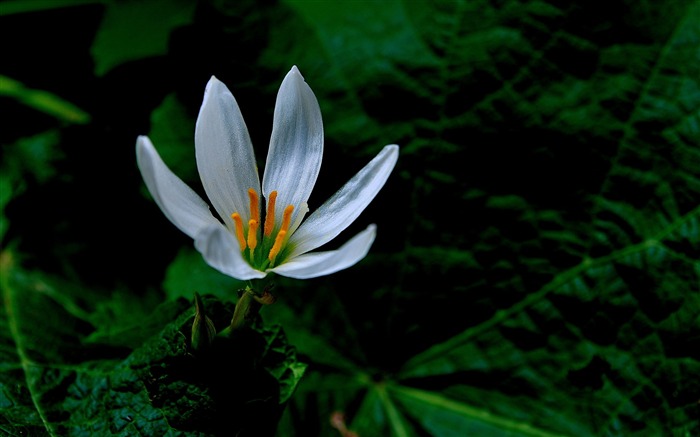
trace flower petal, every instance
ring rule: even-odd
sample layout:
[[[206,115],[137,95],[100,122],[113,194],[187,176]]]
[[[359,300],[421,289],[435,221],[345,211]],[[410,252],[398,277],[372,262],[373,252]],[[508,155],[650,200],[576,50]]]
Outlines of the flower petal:
[[[371,225],[363,231],[359,233],[337,250],[332,251],[312,253],[299,256],[270,270],[283,276],[299,279],[304,279],[328,275],[352,266],[366,256],[376,236],[376,225]]]
[[[219,224],[218,220],[210,213],[208,205],[188,186],[169,169],[162,160],[148,137],[139,135],[136,145],[137,163],[147,187],[157,204],[168,219],[183,232],[192,238],[204,228],[213,224]]]
[[[203,256],[207,264],[224,274],[242,280],[255,279],[265,277],[266,273],[253,269],[244,259],[241,254],[239,244],[224,226],[217,224],[208,227],[204,229],[196,236],[195,243],[195,247]]]
[[[289,245],[293,248],[290,256],[294,257],[314,249],[333,239],[356,219],[382,188],[394,167],[398,158],[398,145],[389,145],[384,147],[380,153],[352,178],[337,192],[307,218],[290,238]]]
[[[195,141],[197,167],[205,190],[213,206],[230,229],[234,228],[230,215],[235,212],[239,213],[246,224],[250,217],[248,189],[252,188],[260,194],[260,184],[255,157],[248,131],[236,101],[226,86],[216,78],[212,76],[206,87],[204,98],[196,124]]]
[[[263,179],[263,188],[266,198],[272,190],[278,191],[275,223],[281,223],[284,207],[291,204],[296,208],[292,221],[297,215],[299,206],[308,200],[319,173],[323,151],[323,127],[320,109],[315,96],[295,65],[284,79],[278,92],[274,114],[273,126]]]

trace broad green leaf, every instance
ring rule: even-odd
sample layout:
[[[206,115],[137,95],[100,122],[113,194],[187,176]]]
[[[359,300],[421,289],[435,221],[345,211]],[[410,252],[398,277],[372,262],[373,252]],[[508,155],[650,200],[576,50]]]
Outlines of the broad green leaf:
[[[156,334],[168,323],[179,315],[179,308],[168,303],[161,303],[162,297],[159,293],[151,292],[144,296],[136,296],[124,290],[118,290],[106,298],[102,297],[88,306],[92,308],[85,319],[95,326],[95,330],[82,340],[85,344],[104,345],[115,347],[137,348],[142,345],[144,341]],[[64,303],[69,308],[72,302],[54,291],[52,295],[57,300]],[[82,295],[87,294],[84,289]]]
[[[181,300],[167,303],[159,310],[174,316],[134,350],[83,341],[93,328],[85,319],[108,324],[110,320],[94,320],[97,315],[72,308],[70,304],[80,293],[58,290],[35,274],[20,269],[12,252],[4,251],[0,257],[3,303],[0,386],[2,415],[0,426],[9,435],[50,435],[55,436],[100,435],[219,435],[222,430],[249,435],[272,435],[285,403],[303,374],[305,366],[297,361],[294,349],[288,345],[280,327],[244,329],[231,338],[218,337],[209,349],[198,353],[190,350],[188,340],[193,318],[192,302]],[[221,330],[229,321],[234,306],[206,297],[204,303],[216,326]]]
[[[487,410],[481,410],[474,408],[467,403],[461,403],[433,392],[398,386],[394,386],[390,388],[396,398],[416,420],[432,435],[438,435],[448,437],[455,437],[467,435],[517,435],[539,437],[554,437],[562,435],[535,428],[520,420],[516,421],[503,416],[500,417],[491,413]]]
[[[195,122],[193,118],[188,115],[185,109],[174,94],[169,94],[164,100],[160,106],[154,110],[151,116],[151,129],[149,136],[166,164],[175,171],[179,177],[186,181],[198,181],[198,174],[194,157],[194,134]]]
[[[432,381],[440,388],[441,394],[396,388],[417,418],[441,435],[444,431],[430,412],[442,405],[463,413],[462,429],[472,429],[474,423],[515,430],[523,426],[522,435],[560,433],[564,435],[615,434],[621,429],[638,429],[643,434],[689,433],[698,426],[693,420],[692,396],[700,387],[691,381],[700,368],[700,363],[673,346],[681,337],[692,334],[700,318],[700,296],[697,285],[700,264],[697,257],[689,258],[684,249],[697,255],[699,209],[672,225],[656,238],[597,259],[588,259],[578,266],[558,276],[549,284],[516,305],[500,311],[493,318],[425,351],[407,362],[400,376],[424,387],[420,380]],[[563,410],[569,399],[586,400],[585,415],[580,408]],[[507,394],[509,390],[538,394],[527,402]],[[462,375],[446,385],[439,382],[457,374]],[[665,402],[664,412],[657,411],[656,402]],[[558,411],[555,419],[545,412]]]
[[[104,17],[94,41],[91,50],[95,63],[95,74],[101,76],[120,64],[149,57],[165,55],[171,31],[180,26],[186,25],[191,22],[196,3],[185,0],[112,0],[107,2]]]
[[[220,273],[205,263],[200,253],[190,247],[185,247],[179,252],[166,271],[163,287],[168,299],[175,300],[181,298],[192,300],[195,292],[202,294],[212,294],[224,301],[234,301],[237,297],[237,291],[245,288],[245,283]]]
[[[368,374],[360,401],[323,392],[333,407],[318,407],[318,418],[310,419],[307,407],[323,388],[323,377],[336,378],[337,368],[325,368],[321,351],[316,378],[294,396],[290,414],[306,428],[312,420],[327,421],[333,409],[344,411],[350,424],[373,423],[378,435],[604,435],[690,435],[697,433],[698,359],[694,351],[700,330],[699,275],[700,135],[700,3],[668,0],[615,9],[590,3],[575,9],[544,2],[456,2],[440,3],[396,1],[378,4],[285,2],[285,12],[294,17],[277,23],[261,62],[275,72],[297,64],[320,100],[334,182],[346,163],[344,154],[354,156],[394,142],[401,146],[398,175],[380,195],[378,241],[386,252],[367,257],[367,270],[311,283],[308,287],[339,295],[353,339],[369,359],[343,371],[352,382]],[[294,306],[298,318],[309,324],[306,329],[290,326],[290,335],[317,325],[334,326],[325,336],[328,343],[343,344],[346,333],[313,309]],[[374,397],[383,383],[388,386],[384,405]],[[338,353],[356,354],[348,340]]]
[[[296,64],[308,79],[313,90],[320,97],[326,135],[342,146],[353,147],[372,142],[367,150],[376,151],[385,144],[413,134],[415,129],[407,123],[380,122],[365,110],[369,98],[393,98],[382,94],[371,82],[391,80],[398,87],[410,88],[413,95],[409,105],[419,105],[423,99],[429,98],[418,79],[398,70],[398,65],[426,68],[439,68],[439,60],[413,26],[405,26],[410,19],[402,2],[391,1],[370,7],[366,4],[347,2],[322,3],[299,1],[287,1],[286,6],[296,14],[295,18],[276,23],[276,30],[271,36],[268,50],[262,56],[261,62],[277,71],[283,71]],[[376,144],[377,136],[384,142]],[[364,28],[360,23],[373,24]]]

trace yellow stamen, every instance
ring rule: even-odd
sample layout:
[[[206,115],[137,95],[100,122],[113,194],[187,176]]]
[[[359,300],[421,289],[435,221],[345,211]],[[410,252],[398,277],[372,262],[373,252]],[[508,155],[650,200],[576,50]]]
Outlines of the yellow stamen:
[[[291,217],[294,210],[294,206],[292,205],[287,205],[283,213],[283,218],[282,225],[280,231],[284,230],[286,232],[289,228],[290,223],[291,221]]]
[[[238,213],[234,213],[230,215],[234,222],[235,226],[236,237],[237,237],[241,250],[242,251],[246,249],[246,240],[244,234],[243,227],[243,223],[241,217]]]
[[[285,240],[286,235],[291,221],[291,217],[294,210],[294,205],[288,205],[285,209],[283,213],[283,218],[282,225],[275,239],[273,246],[270,250],[268,258],[272,263],[280,251]]]
[[[257,192],[253,188],[249,188],[248,193],[250,201],[251,218],[257,222],[261,221],[260,220],[259,199]]]
[[[247,240],[247,244],[251,251],[255,249],[257,245],[257,239],[258,221],[251,219],[249,222],[248,236]]]
[[[287,232],[286,230],[280,230],[276,237],[274,244],[269,253],[268,258],[270,262],[273,262],[276,257],[280,251]]]
[[[275,204],[277,195],[277,191],[270,191],[268,198],[268,203],[266,211],[264,227],[264,236],[270,236],[273,230],[274,226]]]

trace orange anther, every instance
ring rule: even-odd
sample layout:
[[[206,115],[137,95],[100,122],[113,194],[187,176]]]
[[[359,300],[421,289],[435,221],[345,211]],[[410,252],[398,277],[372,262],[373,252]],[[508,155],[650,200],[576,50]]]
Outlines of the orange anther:
[[[292,205],[287,205],[283,213],[283,218],[282,225],[280,229],[286,232],[289,228],[290,223],[291,221],[291,217],[294,210],[294,206]]]
[[[248,235],[247,240],[247,244],[251,251],[255,249],[257,245],[257,238],[258,222],[252,218],[249,222]]]
[[[270,262],[273,262],[276,257],[280,251],[286,235],[287,231],[283,230],[280,230],[276,237],[274,244],[269,253],[268,258]]]
[[[268,197],[268,201],[265,218],[264,229],[264,236],[270,236],[273,230],[274,226],[275,204],[277,195],[277,191],[271,191]]]
[[[236,236],[238,240],[240,247],[241,252],[246,249],[246,240],[244,235],[243,224],[240,214],[234,213],[230,215],[234,222]]]
[[[251,218],[257,222],[261,221],[260,219],[259,196],[253,188],[249,188],[248,193],[250,201],[250,206]]]

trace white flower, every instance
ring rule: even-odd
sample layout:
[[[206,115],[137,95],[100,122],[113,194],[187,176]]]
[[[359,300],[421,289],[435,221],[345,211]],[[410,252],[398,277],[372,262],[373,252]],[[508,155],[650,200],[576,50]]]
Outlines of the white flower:
[[[334,238],[354,221],[381,189],[393,169],[398,158],[398,145],[388,145],[336,193],[302,222],[309,209],[306,203],[315,184],[321,165],[323,149],[323,126],[318,102],[297,68],[293,67],[282,82],[276,101],[271,139],[262,184],[262,190],[250,137],[235,99],[225,85],[213,76],[208,83],[196,125],[195,144],[197,167],[206,193],[223,223],[212,215],[207,204],[165,165],[147,136],[138,137],[136,147],[138,165],[144,180],[154,199],[168,219],[183,232],[194,239],[196,247],[207,263],[224,274],[243,280],[263,277],[272,272],[285,276],[302,279],[327,275],[354,265],[366,255],[375,238],[376,226],[371,224],[337,250],[309,253]]]

